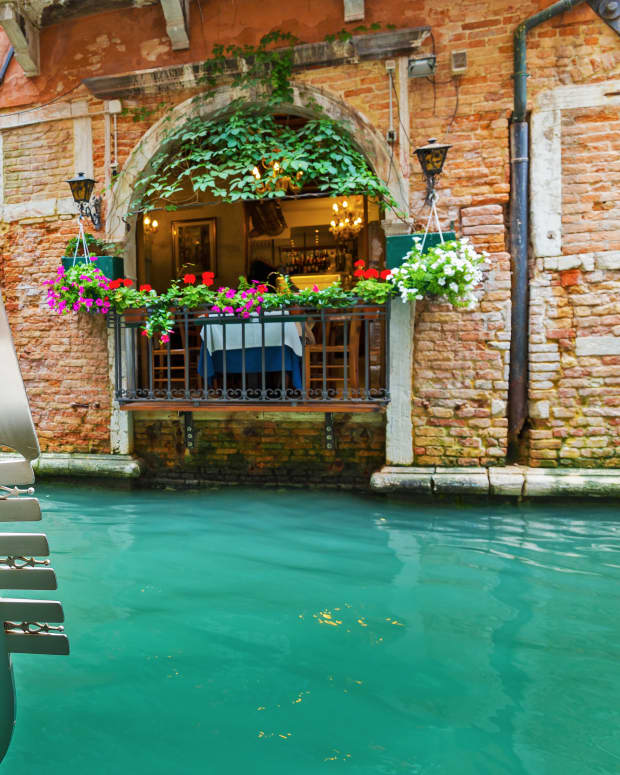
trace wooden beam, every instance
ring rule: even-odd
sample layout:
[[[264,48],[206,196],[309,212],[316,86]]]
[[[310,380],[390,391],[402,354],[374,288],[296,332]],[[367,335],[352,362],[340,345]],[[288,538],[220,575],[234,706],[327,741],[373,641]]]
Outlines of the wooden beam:
[[[166,29],[172,45],[173,50],[181,50],[188,49],[190,46],[188,31],[189,13],[189,5],[188,0],[161,0],[161,5],[166,21]]]
[[[26,76],[31,77],[39,75],[39,31],[28,18],[22,15],[14,2],[8,2],[0,5],[0,25],[4,30],[15,52],[15,57],[22,68]]]
[[[430,27],[418,27],[401,29],[383,33],[377,33],[354,36],[349,40],[300,44],[293,48],[293,70],[297,72],[313,67],[330,67],[345,64],[354,64],[363,60],[380,60],[410,54],[416,51],[430,34]],[[97,99],[114,99],[164,93],[170,91],[199,87],[202,77],[206,71],[204,61],[186,65],[176,65],[109,76],[99,76],[83,79],[83,83]],[[239,59],[230,59],[225,62],[223,77],[233,76],[239,72]]]

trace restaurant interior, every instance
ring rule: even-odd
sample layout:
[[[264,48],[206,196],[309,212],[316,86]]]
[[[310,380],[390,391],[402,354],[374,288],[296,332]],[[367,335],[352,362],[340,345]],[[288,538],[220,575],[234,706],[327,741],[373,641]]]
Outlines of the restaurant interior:
[[[332,197],[313,194],[233,203],[214,201],[211,195],[191,192],[191,202],[177,204],[174,210],[155,208],[139,215],[137,233],[137,283],[148,284],[160,293],[187,274],[215,273],[214,287],[237,287],[240,277],[267,284],[271,293],[282,289],[282,277],[288,277],[293,289],[325,288],[338,281],[346,290],[354,284],[355,261],[363,259],[368,267],[384,268],[384,238],[379,205],[362,195]],[[213,325],[204,330],[176,325],[169,344],[150,344],[150,356],[141,346],[142,378],[146,392],[160,391],[170,397],[176,391],[214,391],[225,398],[238,394],[241,384],[264,387],[281,389],[280,398],[296,397],[303,388],[305,397],[344,397],[361,392],[361,375],[366,374],[365,391],[383,378],[382,351],[383,324],[333,312],[327,324],[312,316],[303,324],[264,323],[268,351],[264,360],[259,348],[266,340],[251,342],[255,327],[247,326],[243,340],[233,344],[234,326]],[[282,352],[286,357],[286,376],[282,367]],[[229,330],[228,337],[220,335],[225,326]]]
[[[344,288],[351,287],[355,261],[362,257],[370,265],[381,268],[383,254],[379,206],[361,195],[346,197],[295,197],[248,202],[230,203],[207,201],[181,207],[175,210],[155,209],[143,215],[138,223],[138,283],[147,283],[160,292],[166,289],[172,280],[181,278],[187,273],[214,272],[216,286],[237,286],[239,276],[264,281],[266,270],[289,276],[296,287],[302,289],[316,285],[321,289],[339,280]]]

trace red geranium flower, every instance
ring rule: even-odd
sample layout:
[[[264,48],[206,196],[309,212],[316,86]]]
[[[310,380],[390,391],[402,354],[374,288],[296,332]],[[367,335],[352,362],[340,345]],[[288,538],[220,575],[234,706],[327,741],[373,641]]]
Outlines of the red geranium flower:
[[[360,278],[364,277],[364,270],[361,268],[358,269],[353,272],[354,277],[358,277]]]
[[[381,279],[385,280],[391,274],[391,270],[388,269],[384,269],[380,274]]]
[[[185,274],[183,278],[184,283],[187,284],[195,284],[196,280],[196,278],[194,274]]]
[[[364,275],[365,279],[375,279],[379,277],[379,274],[377,270],[373,268],[370,268],[364,272]]]
[[[259,286],[258,284],[257,291],[260,293],[266,293],[268,289],[268,287],[264,284],[260,284]]]
[[[143,292],[149,292],[153,290],[151,285],[147,284],[144,284],[140,286],[139,290]]]
[[[358,259],[354,264],[355,267],[364,267],[365,265],[365,261],[361,259]]]
[[[126,278],[123,281],[122,279],[122,284],[126,287],[130,287],[133,283],[132,279]]]
[[[202,282],[204,285],[209,286],[213,285],[214,281],[214,273],[209,271],[207,271],[202,273]]]
[[[108,287],[110,288],[108,289],[114,290],[120,288],[121,284],[121,279],[117,279],[110,282]]]

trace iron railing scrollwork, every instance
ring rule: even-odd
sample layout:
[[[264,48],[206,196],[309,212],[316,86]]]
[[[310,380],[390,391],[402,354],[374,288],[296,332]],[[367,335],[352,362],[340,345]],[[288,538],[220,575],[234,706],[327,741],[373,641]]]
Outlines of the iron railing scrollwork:
[[[165,402],[197,406],[215,404],[383,404],[389,402],[389,305],[358,304],[347,308],[319,309],[295,308],[272,310],[244,318],[201,310],[178,309],[172,311],[174,326],[169,341],[160,345],[157,339],[140,336],[147,310],[108,315],[115,348],[114,381],[115,397],[121,405],[149,402]]]

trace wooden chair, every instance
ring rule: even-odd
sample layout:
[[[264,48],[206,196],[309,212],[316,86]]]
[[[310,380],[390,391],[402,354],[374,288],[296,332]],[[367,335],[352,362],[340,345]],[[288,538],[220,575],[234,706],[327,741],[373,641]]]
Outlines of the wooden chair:
[[[331,316],[323,325],[315,326],[315,334],[320,341],[324,335],[325,342],[321,341],[305,345],[305,391],[309,397],[313,391],[316,398],[323,389],[323,372],[325,369],[325,386],[328,391],[334,391],[329,397],[342,398],[344,394],[345,382],[345,362],[347,367],[347,392],[356,395],[359,390],[359,357],[361,326],[361,318],[357,316]],[[344,327],[348,327],[346,349],[344,343]]]
[[[193,325],[188,326],[188,336],[186,342],[185,328],[181,320],[172,332],[169,352],[167,345],[154,342],[152,352],[153,374],[153,389],[158,390],[168,390],[168,351],[170,355],[170,390],[185,390],[186,356],[188,360],[188,389],[196,389],[201,387],[202,380],[198,372],[198,362],[201,348],[200,327]]]

